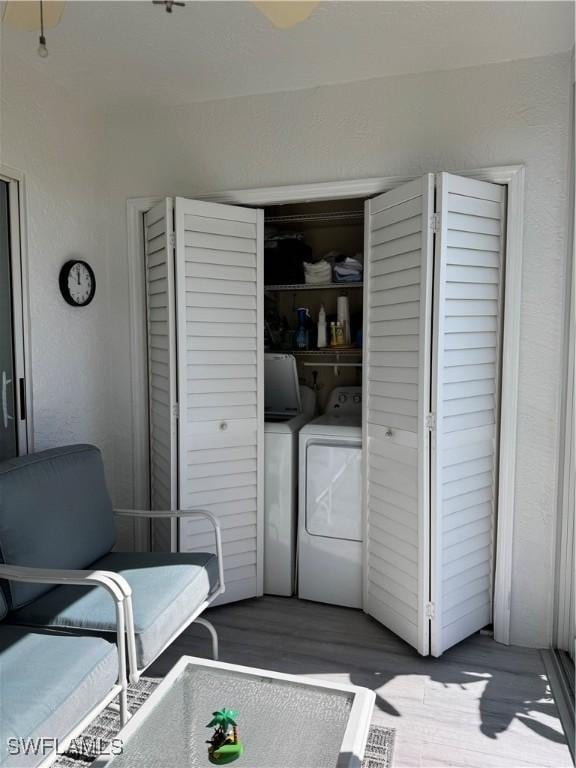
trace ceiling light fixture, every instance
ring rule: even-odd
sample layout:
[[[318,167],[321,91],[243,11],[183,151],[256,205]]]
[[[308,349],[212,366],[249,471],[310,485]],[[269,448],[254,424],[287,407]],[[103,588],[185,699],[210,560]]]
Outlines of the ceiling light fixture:
[[[43,0],[39,0],[40,12],[40,28],[39,43],[37,51],[39,56],[42,58],[46,58],[49,54],[48,49],[46,44],[46,40],[44,32]]]
[[[319,0],[262,0],[264,1],[253,0],[253,4],[263,13],[274,26],[279,29],[288,29],[293,27],[308,19],[319,4]]]
[[[153,4],[159,5],[163,5],[167,13],[172,13],[174,6],[184,7],[186,2],[180,2],[176,0],[152,0]]]

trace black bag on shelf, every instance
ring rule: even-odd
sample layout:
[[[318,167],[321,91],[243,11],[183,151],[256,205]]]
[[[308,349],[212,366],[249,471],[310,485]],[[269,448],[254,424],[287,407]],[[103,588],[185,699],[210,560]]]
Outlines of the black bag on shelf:
[[[265,284],[298,284],[304,282],[303,261],[311,261],[312,249],[303,241],[302,236],[287,237],[283,236],[266,239],[264,253],[264,278]]]

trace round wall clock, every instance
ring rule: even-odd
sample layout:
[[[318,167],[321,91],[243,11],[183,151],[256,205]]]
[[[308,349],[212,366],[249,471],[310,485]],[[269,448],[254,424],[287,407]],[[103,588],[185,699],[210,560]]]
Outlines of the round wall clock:
[[[96,284],[94,272],[87,262],[79,260],[70,260],[64,264],[60,271],[59,280],[60,289],[63,296],[67,303],[73,306],[82,307],[87,306],[95,296]]]

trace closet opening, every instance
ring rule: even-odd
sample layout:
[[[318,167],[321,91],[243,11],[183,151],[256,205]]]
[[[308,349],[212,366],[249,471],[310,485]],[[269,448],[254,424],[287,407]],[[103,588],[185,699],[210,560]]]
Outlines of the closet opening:
[[[271,206],[264,209],[264,281],[265,419],[264,592],[362,608],[362,378],[364,238],[364,201],[358,198]]]

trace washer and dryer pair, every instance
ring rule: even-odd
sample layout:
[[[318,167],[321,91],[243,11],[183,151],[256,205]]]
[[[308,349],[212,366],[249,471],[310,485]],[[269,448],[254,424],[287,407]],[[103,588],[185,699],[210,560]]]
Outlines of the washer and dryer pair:
[[[265,455],[264,591],[268,594],[290,596],[296,591],[300,598],[358,608],[362,607],[362,441],[361,430],[362,396],[360,387],[338,387],[333,390],[324,414],[316,418],[316,395],[308,388],[299,386],[295,359],[291,355],[270,353],[265,355]]]

